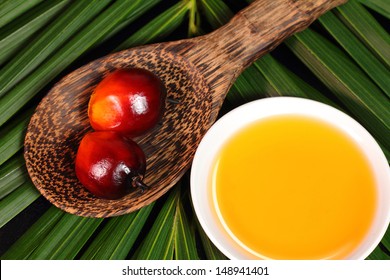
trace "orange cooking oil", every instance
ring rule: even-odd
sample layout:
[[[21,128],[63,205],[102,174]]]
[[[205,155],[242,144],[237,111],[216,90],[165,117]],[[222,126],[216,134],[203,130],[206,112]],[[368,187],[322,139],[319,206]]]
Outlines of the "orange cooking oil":
[[[231,137],[223,147],[217,157],[211,180],[214,197],[222,219],[232,235],[259,257],[269,259],[343,259],[352,253],[361,243],[368,232],[373,220],[376,207],[376,195],[374,175],[366,158],[352,139],[337,128],[320,120],[302,116],[288,115],[267,118],[249,125]]]

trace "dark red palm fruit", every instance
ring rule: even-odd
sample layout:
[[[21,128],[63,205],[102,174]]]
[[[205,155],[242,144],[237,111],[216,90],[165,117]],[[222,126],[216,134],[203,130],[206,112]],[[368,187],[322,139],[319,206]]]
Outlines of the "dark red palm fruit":
[[[130,192],[135,188],[140,188],[142,192],[147,187],[142,181],[145,173],[146,165],[146,161],[144,153],[137,143],[117,133],[108,131],[100,132],[92,132],[85,135],[80,143],[76,158],[75,164],[76,174],[80,182],[92,193],[98,197],[109,199],[117,199],[122,197]]]
[[[132,137],[140,135],[146,132],[157,124],[162,114],[164,108],[166,93],[165,89],[160,79],[150,71],[143,69],[134,68],[130,69],[119,69],[109,74],[98,84],[90,98],[88,109],[88,114],[91,126],[97,131],[106,130],[119,132]]]

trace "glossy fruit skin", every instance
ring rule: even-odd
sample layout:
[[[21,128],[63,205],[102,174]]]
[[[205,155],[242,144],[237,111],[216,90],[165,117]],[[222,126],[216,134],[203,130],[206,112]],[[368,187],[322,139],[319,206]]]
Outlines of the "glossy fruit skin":
[[[97,131],[107,130],[111,131],[115,131],[131,137],[141,135],[156,125],[162,115],[165,103],[166,92],[160,79],[150,71],[144,69],[134,68],[129,69],[119,69],[109,74],[98,84],[90,98],[88,109],[88,114],[91,126]]]
[[[132,189],[140,187],[146,187],[142,182],[146,167],[146,161],[145,156],[141,148],[132,140],[114,132],[105,131],[103,132],[95,132],[87,133],[83,138],[80,143],[75,162],[76,175],[81,183],[92,193],[98,197],[109,199],[118,199],[129,193]]]

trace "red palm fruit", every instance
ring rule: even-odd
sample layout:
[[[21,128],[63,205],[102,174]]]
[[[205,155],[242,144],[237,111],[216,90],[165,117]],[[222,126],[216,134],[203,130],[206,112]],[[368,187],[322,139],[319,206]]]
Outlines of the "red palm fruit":
[[[109,74],[98,84],[90,98],[88,109],[88,114],[91,125],[96,131],[106,130],[119,132],[132,137],[142,134],[156,125],[160,118],[163,111],[166,93],[163,85],[159,78],[151,72],[144,69],[133,68],[131,69],[119,69]]]
[[[76,174],[79,180],[90,192],[99,197],[109,199],[118,199],[129,193],[133,188],[140,188],[142,192],[147,187],[142,181],[146,167],[146,163],[145,156],[142,150],[135,142],[128,138],[117,133],[109,131],[105,132],[92,132],[85,135],[80,143],[75,162]]]

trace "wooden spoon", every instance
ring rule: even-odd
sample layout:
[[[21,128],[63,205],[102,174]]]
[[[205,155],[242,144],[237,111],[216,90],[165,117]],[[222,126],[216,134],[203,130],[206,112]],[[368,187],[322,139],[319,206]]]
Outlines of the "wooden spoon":
[[[347,0],[258,0],[240,12],[226,25],[207,35],[191,39],[143,46],[115,53],[94,61],[72,72],[55,85],[39,105],[29,124],[25,140],[25,158],[29,174],[36,187],[51,203],[72,214],[94,217],[106,217],[120,215],[134,211],[154,201],[165,193],[179,180],[189,167],[198,144],[206,132],[216,119],[219,110],[230,87],[240,73],[256,59],[273,49],[289,36],[307,27],[322,14]],[[80,184],[75,174],[74,162],[79,143],[84,134],[92,130],[88,122],[87,109],[89,98],[96,84],[106,75],[116,69],[131,67],[145,68],[153,72],[161,78],[167,90],[166,110],[160,125],[141,137],[135,139],[144,150],[147,158],[147,171],[144,182],[152,187],[141,195],[137,190],[118,200],[108,200],[95,197]]]

